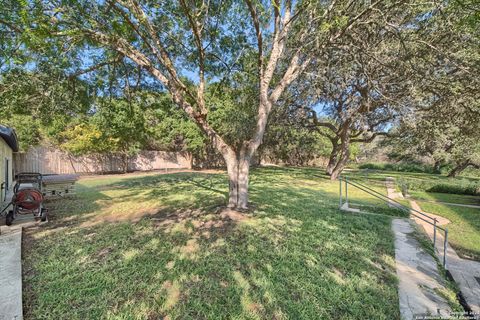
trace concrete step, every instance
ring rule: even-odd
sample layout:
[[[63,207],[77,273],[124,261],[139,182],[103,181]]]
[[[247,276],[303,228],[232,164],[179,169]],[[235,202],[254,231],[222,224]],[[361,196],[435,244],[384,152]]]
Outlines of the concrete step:
[[[21,255],[21,249],[22,229],[16,229],[6,234],[0,235],[0,316],[0,320],[18,320],[23,319],[22,298],[22,278]]]
[[[437,291],[445,288],[445,282],[438,270],[437,262],[422,246],[413,235],[415,230],[412,226],[409,219],[392,219],[392,227],[395,237],[395,250],[396,270],[399,281],[398,289],[401,318],[406,320],[417,319],[423,319],[424,316],[429,316],[448,317],[451,313],[451,309],[448,303]]]

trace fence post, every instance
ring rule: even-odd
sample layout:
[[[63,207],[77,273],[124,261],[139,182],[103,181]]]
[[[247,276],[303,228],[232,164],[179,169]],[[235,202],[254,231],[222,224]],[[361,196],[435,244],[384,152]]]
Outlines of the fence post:
[[[443,265],[444,269],[447,269],[447,255],[448,238],[448,229],[446,226],[445,230],[444,247]]]
[[[343,177],[339,176],[339,206],[340,210],[342,206],[342,178]]]
[[[436,236],[437,224],[437,220],[438,219],[434,218],[434,224],[433,228],[434,228],[433,232],[434,230],[433,235],[433,245],[435,251],[436,249]]]
[[[345,177],[345,193],[346,201],[345,201],[347,208],[348,206],[348,179],[349,178]]]

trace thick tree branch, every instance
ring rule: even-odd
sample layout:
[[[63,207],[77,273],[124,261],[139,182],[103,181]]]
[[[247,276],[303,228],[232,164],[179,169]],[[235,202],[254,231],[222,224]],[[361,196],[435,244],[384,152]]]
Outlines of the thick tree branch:
[[[327,128],[333,132],[333,133],[337,134],[339,130],[333,123],[325,121],[320,121],[318,118],[317,114],[314,110],[310,110],[310,112],[312,116],[314,126],[318,126]]]
[[[350,142],[366,143],[370,143],[371,142],[378,136],[390,136],[389,133],[385,132],[374,132],[370,137],[366,138],[351,139]]]
[[[203,47],[202,38],[202,31],[203,27],[197,24],[197,22],[192,15],[188,6],[184,0],[180,0],[181,5],[182,9],[186,16],[193,33],[194,37],[194,42],[196,46],[198,51],[199,69],[199,85],[197,91],[198,105],[201,113],[206,116],[207,112],[204,95],[205,87],[205,51]]]
[[[17,33],[21,33],[24,31],[21,28],[5,20],[0,18],[0,24],[2,24],[6,26],[13,31]]]
[[[260,78],[260,80],[263,74],[263,40],[262,33],[260,28],[260,24],[256,9],[254,7],[251,1],[252,0],[245,0],[245,1],[247,5],[252,19],[256,34],[257,41],[258,55],[258,71]]]
[[[262,98],[267,99],[266,94],[270,84],[279,59],[284,51],[286,39],[289,30],[291,25],[290,24],[282,26],[282,20],[285,24],[290,18],[291,13],[289,3],[291,2],[287,0],[287,4],[285,8],[284,18],[281,20],[280,11],[280,4],[278,0],[276,0],[274,4],[274,30],[272,47],[269,59],[266,67],[262,77],[260,85],[265,96]]]
[[[134,48],[127,42],[124,39],[111,37],[98,31],[88,30],[84,30],[87,36],[107,46],[111,46],[115,50],[121,53],[132,60],[138,65],[144,68],[160,81],[170,92],[173,100],[178,105],[194,120],[197,125],[211,140],[220,152],[225,153],[232,152],[232,150],[218,134],[215,130],[213,130],[207,122],[205,116],[197,112],[185,99],[182,94],[183,92],[174,84],[159,70],[152,63],[144,54]]]
[[[128,8],[130,8],[135,16],[139,21],[147,30],[150,37],[154,40],[155,44],[153,47],[154,52],[159,53],[161,58],[160,60],[162,64],[166,69],[172,79],[179,88],[186,92],[189,92],[187,86],[181,81],[179,77],[176,69],[168,53],[164,47],[157,34],[154,27],[150,22],[148,17],[143,10],[137,0],[128,0],[128,4],[123,4]],[[191,95],[191,93],[188,94]]]
[[[290,64],[283,76],[281,80],[277,85],[270,95],[269,99],[272,104],[276,103],[279,98],[284,91],[291,83],[297,79],[300,74],[304,71],[310,62],[312,58],[307,58],[299,65],[300,55],[300,51],[297,51],[292,59]]]
[[[93,71],[97,70],[105,66],[113,64],[119,62],[124,57],[122,56],[117,57],[117,58],[106,61],[101,62],[97,64],[91,66],[85,69],[80,70],[73,73],[67,76],[68,78],[72,79],[84,74],[89,73]]]

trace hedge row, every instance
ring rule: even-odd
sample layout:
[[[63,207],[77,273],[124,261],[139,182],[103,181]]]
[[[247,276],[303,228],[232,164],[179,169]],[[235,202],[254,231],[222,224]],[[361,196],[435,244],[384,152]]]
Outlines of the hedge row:
[[[434,170],[432,166],[428,166],[419,164],[399,163],[365,163],[359,165],[358,168],[361,169],[382,170],[391,171],[405,172],[424,173],[434,173]]]

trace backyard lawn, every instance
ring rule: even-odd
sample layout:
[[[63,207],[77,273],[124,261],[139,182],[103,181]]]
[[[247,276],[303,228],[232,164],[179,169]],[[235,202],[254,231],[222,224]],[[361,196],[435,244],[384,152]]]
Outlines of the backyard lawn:
[[[424,174],[416,174],[412,177],[408,175],[404,175],[399,178],[411,183],[411,189],[409,193],[412,199],[415,199],[424,212],[436,214],[449,219],[451,223],[447,225],[449,232],[449,242],[455,249],[458,254],[465,258],[472,259],[480,261],[480,208],[473,208],[449,205],[444,203],[472,205],[480,206],[480,196],[476,195],[442,193],[438,192],[427,192],[429,188],[439,184],[455,186],[463,186],[470,183],[478,183],[479,179],[462,177],[456,178],[449,178],[440,175]]]
[[[422,210],[428,213],[435,213],[448,219],[452,222],[447,225],[449,232],[449,243],[453,246],[457,253],[463,257],[480,261],[480,209],[476,208],[461,207],[427,202],[418,202],[422,209]]]
[[[470,177],[448,178],[442,175],[419,173],[362,170],[348,173],[347,175],[353,179],[367,181],[368,184],[377,186],[382,183],[384,184],[385,178],[390,176],[395,178],[397,185],[397,190],[401,192],[401,183],[408,184],[408,191],[410,198],[416,201],[424,212],[436,214],[449,219],[451,223],[447,225],[449,232],[449,242],[462,257],[480,261],[480,208],[473,208],[449,205],[441,202],[470,205],[476,205],[480,206],[480,196],[434,192],[426,192],[431,188],[438,185],[464,186],[473,183],[478,183],[479,179]],[[408,206],[408,200],[398,200],[403,204]]]
[[[222,210],[228,188],[224,173],[188,173],[93,177],[80,179],[76,197],[48,203],[52,218],[46,226],[28,230],[24,237],[24,299],[25,319],[36,319],[186,319],[399,319],[395,271],[393,236],[389,216],[344,214],[338,210],[338,182],[331,182],[324,177],[321,170],[264,168],[252,170],[251,191],[252,211],[246,215]],[[363,193],[351,191],[351,202],[370,202]],[[378,203],[385,215],[398,215],[398,211],[388,209],[386,205]]]

